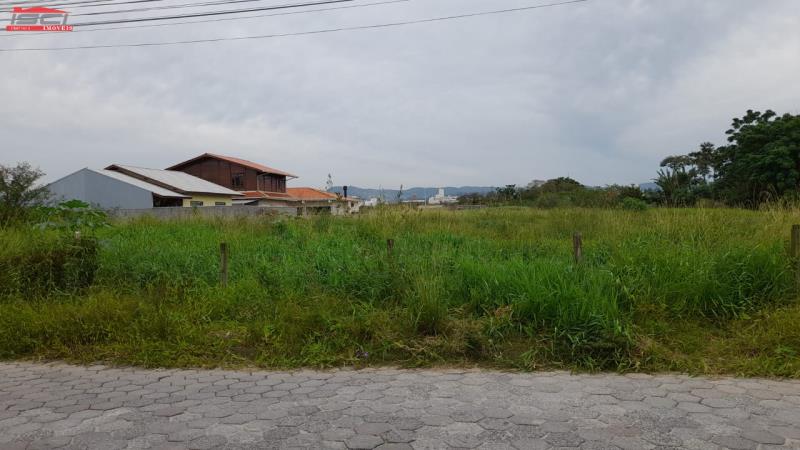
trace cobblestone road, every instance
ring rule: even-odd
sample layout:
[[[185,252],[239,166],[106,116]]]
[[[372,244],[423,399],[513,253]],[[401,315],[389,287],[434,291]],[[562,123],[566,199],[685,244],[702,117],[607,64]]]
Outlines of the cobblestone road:
[[[689,378],[684,376],[608,375],[574,375],[553,372],[528,374],[454,370],[394,370],[266,372],[132,369],[58,364],[0,363],[0,449],[86,448],[107,449],[140,448],[298,448],[405,449],[484,448],[489,449],[600,448],[800,449],[800,381]]]

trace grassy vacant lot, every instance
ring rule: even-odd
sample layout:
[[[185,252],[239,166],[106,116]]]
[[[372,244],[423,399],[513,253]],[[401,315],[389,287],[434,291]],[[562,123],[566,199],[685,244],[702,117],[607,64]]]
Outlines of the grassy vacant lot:
[[[497,209],[461,212],[388,211],[355,218],[278,219],[238,222],[201,220],[165,223],[147,220],[116,224],[97,233],[97,246],[88,238],[80,246],[58,233],[16,229],[0,231],[0,358],[44,357],[83,361],[101,360],[150,366],[256,365],[273,367],[381,364],[474,364],[531,369],[551,367],[627,370],[680,370],[689,372],[800,376],[800,306],[792,264],[787,252],[790,224],[800,221],[798,210],[756,211],[709,209],[654,209],[642,212],[578,209]],[[230,245],[230,283],[219,287],[219,242]],[[572,232],[583,233],[585,261],[576,266],[571,258]],[[395,239],[393,255],[387,255],[386,238]]]

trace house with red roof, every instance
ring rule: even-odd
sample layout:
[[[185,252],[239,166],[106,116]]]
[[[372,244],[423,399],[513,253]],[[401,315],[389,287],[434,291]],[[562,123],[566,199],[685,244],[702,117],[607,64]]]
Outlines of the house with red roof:
[[[196,157],[167,168],[167,170],[180,171],[242,193],[242,197],[236,201],[240,204],[253,204],[263,206],[294,206],[293,201],[287,193],[287,180],[298,177],[290,173],[247,160],[233,157],[209,153],[205,153]]]
[[[296,188],[288,188],[287,193],[298,202],[299,211],[303,214],[315,214],[329,212],[334,215],[340,215],[358,212],[361,203],[358,199],[349,197],[345,198],[338,194],[308,187],[298,187]]]
[[[320,213],[343,214],[357,211],[358,199],[343,198],[335,194],[308,187],[287,188],[287,181],[298,177],[288,172],[239,158],[209,153],[204,154],[172,166],[166,170],[181,171],[241,193],[241,197],[234,200],[235,204],[258,206],[286,206],[297,207],[300,214]]]

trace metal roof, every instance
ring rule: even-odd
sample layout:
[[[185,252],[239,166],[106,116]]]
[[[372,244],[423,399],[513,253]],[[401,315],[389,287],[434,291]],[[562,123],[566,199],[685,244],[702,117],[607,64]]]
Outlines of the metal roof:
[[[234,191],[184,172],[177,171],[145,168],[115,164],[108,167],[107,170],[116,170],[131,173],[152,181],[172,188],[185,193],[198,193],[227,195],[240,197],[241,193]]]
[[[190,198],[190,197],[164,188],[130,176],[117,171],[101,169],[86,169],[91,171],[126,183],[149,191],[152,193],[161,197],[174,198]]]

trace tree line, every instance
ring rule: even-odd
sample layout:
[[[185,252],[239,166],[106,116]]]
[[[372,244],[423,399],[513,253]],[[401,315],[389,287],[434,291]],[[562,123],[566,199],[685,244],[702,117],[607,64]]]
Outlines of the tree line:
[[[765,202],[780,200],[796,202],[800,191],[800,115],[785,114],[780,116],[770,109],[764,112],[749,110],[743,117],[733,119],[731,128],[726,131],[728,144],[719,147],[709,142],[701,143],[697,151],[682,155],[669,156],[663,160],[655,182],[661,189],[661,200],[668,205],[694,205],[703,198],[733,206],[756,207]]]
[[[743,117],[733,119],[731,128],[726,131],[727,145],[717,146],[709,142],[702,143],[696,151],[665,157],[654,179],[657,189],[642,190],[637,186],[612,185],[603,187],[588,187],[570,178],[564,177],[553,179],[543,183],[533,182],[524,187],[508,185],[484,195],[476,194],[462,196],[459,200],[462,204],[512,204],[542,207],[576,206],[585,207],[608,207],[621,206],[631,209],[645,209],[649,203],[669,206],[694,206],[701,202],[723,205],[754,208],[766,202],[780,201],[795,204],[800,202],[800,115],[785,114],[780,116],[770,109],[764,112],[748,110]]]

